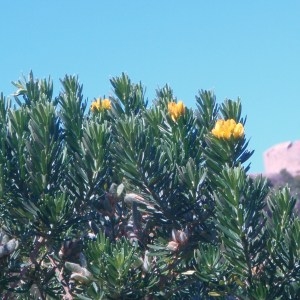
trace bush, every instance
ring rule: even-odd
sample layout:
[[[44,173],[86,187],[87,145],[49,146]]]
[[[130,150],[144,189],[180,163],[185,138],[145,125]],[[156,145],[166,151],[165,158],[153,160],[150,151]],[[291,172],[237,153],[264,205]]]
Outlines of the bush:
[[[0,291],[3,299],[214,299],[298,299],[300,291],[300,220],[294,211],[295,201],[287,188],[271,193],[266,180],[261,177],[251,178],[247,173],[249,169],[247,162],[253,152],[249,151],[244,129],[246,119],[242,117],[241,102],[228,100],[219,105],[213,93],[201,90],[196,97],[196,110],[188,109],[182,101],[177,100],[169,86],[159,89],[151,106],[146,103],[144,85],[132,83],[127,74],[112,78],[113,97],[95,99],[89,110],[77,77],[67,76],[61,81],[62,90],[57,97],[53,97],[53,85],[50,79],[36,80],[31,72],[29,78],[13,83],[17,89],[13,102],[2,95],[0,99]]]

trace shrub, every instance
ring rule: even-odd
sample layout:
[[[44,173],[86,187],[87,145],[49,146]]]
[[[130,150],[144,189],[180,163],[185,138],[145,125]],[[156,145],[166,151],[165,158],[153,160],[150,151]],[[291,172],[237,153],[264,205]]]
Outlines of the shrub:
[[[37,80],[31,72],[29,78],[13,83],[17,89],[13,102],[1,95],[0,100],[0,291],[3,299],[214,299],[296,299],[300,292],[300,220],[294,211],[295,201],[287,188],[271,193],[265,179],[258,177],[254,179],[247,175],[250,166],[247,162],[253,152],[248,150],[248,144],[240,100],[226,100],[218,105],[213,92],[201,90],[196,97],[196,109],[192,110],[174,96],[171,88],[167,85],[156,92],[156,97],[150,107],[145,99],[145,89],[141,83],[135,84],[125,74],[111,79],[113,97],[95,99],[89,110],[83,95],[83,87],[75,76],[67,76],[61,81],[62,91],[54,98],[52,79]]]

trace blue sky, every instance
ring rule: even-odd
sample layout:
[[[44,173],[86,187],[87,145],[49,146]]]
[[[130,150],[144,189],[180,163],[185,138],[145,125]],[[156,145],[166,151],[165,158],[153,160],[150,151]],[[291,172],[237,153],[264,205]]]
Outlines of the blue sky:
[[[0,27],[0,89],[6,96],[15,91],[10,81],[19,79],[33,70],[35,76],[41,78],[51,76],[58,92],[60,90],[59,79],[66,74],[76,74],[83,84],[85,96],[91,101],[95,97],[109,95],[111,91],[109,79],[124,72],[128,74],[134,82],[141,81],[147,88],[147,96],[151,103],[156,89],[168,83],[173,89],[176,96],[191,107],[195,107],[195,97],[199,89],[213,90],[221,103],[225,98],[235,99],[241,98],[243,109],[243,116],[247,115],[246,134],[250,141],[250,149],[256,150],[251,159],[252,164],[251,172],[264,172],[262,155],[265,150],[275,144],[300,139],[300,6],[300,1],[229,1],[220,0],[162,1],[154,0],[102,1],[98,0],[80,1],[68,0],[58,1],[16,0],[1,2]]]

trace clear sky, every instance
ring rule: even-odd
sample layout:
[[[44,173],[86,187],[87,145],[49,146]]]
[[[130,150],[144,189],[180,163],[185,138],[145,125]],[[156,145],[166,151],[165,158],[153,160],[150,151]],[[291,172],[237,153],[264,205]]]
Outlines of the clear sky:
[[[250,149],[256,150],[251,159],[252,164],[251,172],[263,172],[264,168],[262,156],[263,152],[274,144],[300,139],[300,1],[296,0],[283,1],[273,0],[259,1],[223,0],[157,1],[129,0],[125,1],[77,0],[54,0],[50,1],[32,0],[16,0],[12,1],[2,1],[0,11],[0,89],[6,96],[16,91],[10,82],[19,79],[33,70],[35,76],[39,78],[51,76],[58,92],[61,88],[58,80],[66,74],[78,75],[84,89],[84,95],[91,101],[96,97],[111,94],[109,79],[124,72],[128,74],[134,82],[141,81],[147,88],[146,94],[151,102],[158,87],[162,87],[167,83],[172,87],[176,96],[191,107],[195,107],[195,96],[199,89],[213,90],[220,102],[227,98],[234,99],[241,98],[243,109],[243,116],[247,115],[246,134],[250,141]]]

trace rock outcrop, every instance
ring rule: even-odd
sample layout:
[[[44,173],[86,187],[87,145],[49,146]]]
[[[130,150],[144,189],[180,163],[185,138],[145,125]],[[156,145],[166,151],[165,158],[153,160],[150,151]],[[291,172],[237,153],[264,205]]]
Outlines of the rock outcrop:
[[[291,193],[297,200],[295,209],[300,216],[300,141],[296,141],[294,142],[285,142],[274,146],[270,148],[264,152],[264,161],[265,171],[262,175],[265,177],[267,177],[270,183],[275,189],[288,185],[290,188]]]
[[[270,148],[264,152],[264,157],[265,175],[267,176],[273,174],[279,174],[283,170],[285,170],[293,176],[300,176],[300,141],[296,141],[294,142],[287,142],[276,145]]]

